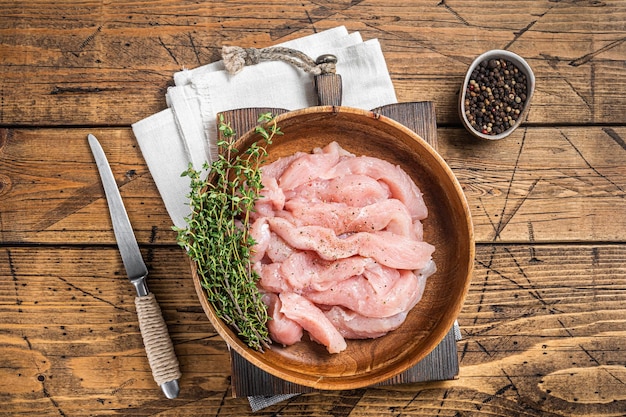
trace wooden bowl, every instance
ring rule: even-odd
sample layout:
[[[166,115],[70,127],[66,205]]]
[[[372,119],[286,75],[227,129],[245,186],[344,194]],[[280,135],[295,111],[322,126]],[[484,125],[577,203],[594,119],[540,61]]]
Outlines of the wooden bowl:
[[[217,331],[233,349],[253,364],[269,373],[288,381],[319,389],[354,389],[382,382],[412,367],[438,345],[451,328],[461,308],[469,286],[474,258],[473,228],[467,203],[461,188],[449,167],[436,151],[414,132],[389,118],[367,111],[345,107],[323,106],[289,112],[277,117],[277,123],[285,135],[276,137],[269,149],[269,162],[299,151],[311,152],[315,147],[322,147],[334,140],[347,150],[357,155],[375,156],[401,166],[413,179],[423,192],[430,216],[424,221],[425,240],[437,247],[434,256],[438,271],[428,279],[422,300],[414,307],[401,327],[378,339],[360,340],[347,340],[347,350],[337,354],[329,354],[323,346],[315,342],[303,341],[287,347],[276,344],[262,353],[250,349],[218,318],[207,300],[194,265],[192,269],[195,286],[203,308]],[[238,139],[237,149],[243,150],[259,138],[250,132]]]

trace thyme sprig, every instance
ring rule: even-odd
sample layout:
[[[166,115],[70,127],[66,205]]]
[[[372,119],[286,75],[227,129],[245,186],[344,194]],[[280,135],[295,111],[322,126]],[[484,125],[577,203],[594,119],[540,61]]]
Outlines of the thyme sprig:
[[[262,113],[257,120],[259,124],[255,129],[261,140],[254,143],[240,154],[235,145],[235,133],[230,124],[225,122],[223,115],[219,115],[219,130],[222,136],[218,143],[219,155],[212,164],[205,163],[202,170],[197,170],[191,165],[180,175],[190,177],[190,190],[189,195],[191,214],[185,218],[187,228],[174,228],[178,234],[178,242],[196,264],[198,275],[217,316],[233,329],[249,347],[261,351],[270,344],[267,327],[268,313],[257,285],[259,277],[253,270],[250,260],[251,247],[256,243],[249,233],[250,215],[263,188],[260,168],[267,156],[266,146],[272,143],[272,137],[282,134],[271,113]],[[209,175],[203,175],[206,170]]]

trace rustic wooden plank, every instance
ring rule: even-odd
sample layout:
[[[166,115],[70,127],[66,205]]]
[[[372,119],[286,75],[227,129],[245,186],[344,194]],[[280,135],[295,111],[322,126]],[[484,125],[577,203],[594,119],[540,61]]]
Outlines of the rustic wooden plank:
[[[621,92],[626,88],[626,69],[623,65],[626,43],[626,3],[613,1],[500,1],[495,4],[487,0],[433,2],[425,0],[414,1],[410,9],[400,0],[381,2],[289,2],[270,0],[262,5],[237,0],[197,3],[141,0],[129,3],[105,3],[85,0],[77,2],[44,0],[25,4],[4,0],[0,4],[0,44],[2,91],[0,106],[0,125],[128,125],[165,108],[164,95],[174,73],[184,67],[192,68],[218,60],[222,44],[235,44],[246,47],[267,46],[340,25],[360,31],[365,39],[379,38],[399,101],[433,101],[437,106],[439,124],[458,124],[455,103],[464,72],[474,57],[489,49],[506,48],[527,57],[537,76],[537,89],[529,116],[529,122],[545,124],[623,123],[622,115],[626,113],[626,99]]]
[[[0,130],[0,183],[2,187],[0,194],[0,224],[2,224],[1,241],[77,242],[82,240],[112,243],[114,238],[103,189],[87,141],[87,134],[91,132],[99,138],[108,157],[131,221],[141,242],[157,242],[162,240],[161,234],[165,235],[168,242],[172,243],[176,236],[171,230],[171,224],[157,190],[137,144],[129,129],[27,130],[10,130]]]
[[[390,118],[409,128],[419,136],[434,149],[439,152],[439,143],[437,134],[436,113],[434,103],[430,102],[414,102],[412,103],[399,103],[387,105],[373,109],[374,112]]]
[[[1,367],[3,395],[12,405],[10,410],[42,414],[78,415],[89,409],[96,413],[106,410],[159,407],[163,410],[170,406],[162,397],[152,378],[143,348],[134,307],[134,289],[127,280],[116,250],[110,247],[80,248],[4,248],[0,250],[1,266],[0,272],[1,348],[10,365]],[[179,248],[148,249],[143,252],[150,271],[149,286],[159,300],[162,311],[170,329],[177,354],[182,366],[186,368],[184,381],[190,385],[200,374],[202,380],[211,384],[211,388],[198,386],[189,390],[202,397],[211,390],[226,390],[228,386],[228,358],[221,340],[216,334],[197,302],[184,255]],[[194,370],[196,361],[212,363],[211,368],[199,367]],[[215,410],[220,404],[216,396],[212,402]]]
[[[455,131],[449,136],[442,132],[448,146],[442,145],[443,155],[457,175],[469,200],[475,227],[480,241],[536,242],[591,240],[624,241],[619,235],[626,229],[626,222],[617,212],[623,204],[626,186],[623,163],[625,130],[621,128],[555,128],[541,129],[524,128],[513,133],[508,139],[496,142],[471,140],[464,132]]]
[[[520,242],[581,241],[588,240],[621,242],[626,240],[626,208],[624,201],[626,185],[626,168],[623,163],[626,127],[533,127],[519,129],[508,139],[496,142],[478,141],[461,129],[438,128],[439,150],[458,178],[468,199],[478,242]],[[139,241],[143,243],[174,243],[175,236],[161,199],[130,129],[16,129],[0,130],[0,241],[20,243],[87,243],[91,242],[114,243],[114,238],[98,174],[86,141],[87,132],[92,132],[100,139],[111,163]]]
[[[191,282],[186,257],[178,247],[159,196],[128,125],[166,107],[164,96],[175,71],[217,61],[222,44],[262,47],[341,25],[381,42],[399,102],[433,101],[437,108],[440,151],[459,178],[470,203],[478,242],[475,275],[460,320],[464,338],[458,345],[461,374],[457,381],[335,392],[316,392],[298,396],[255,415],[366,416],[496,415],[501,416],[626,415],[624,352],[625,236],[624,178],[626,15],[626,3],[617,1],[446,0],[384,1],[265,1],[262,5],[241,0],[212,2],[56,0],[0,1],[0,128],[0,156],[0,402],[6,415],[252,415],[245,399],[230,398],[228,352],[202,312]],[[124,279],[100,185],[85,139],[87,132],[96,133],[107,149],[151,273],[150,284],[161,304],[183,368],[183,395],[174,401],[165,400],[151,378],[132,306],[133,293]],[[476,55],[491,48],[505,48],[525,56],[537,74],[537,87],[527,124],[504,142],[476,142],[457,126],[456,99],[464,70]]]
[[[452,415],[459,412],[513,416],[580,415],[617,416],[626,408],[623,355],[626,332],[626,269],[623,265],[626,251],[625,244],[517,245],[477,246],[476,267],[468,298],[459,318],[464,339],[459,342],[460,377],[453,381],[338,392],[317,392],[300,396],[266,410],[259,415],[333,415],[394,416]],[[245,399],[230,399],[230,369],[226,345],[215,333],[197,301],[185,253],[175,246],[149,245],[141,248],[150,270],[149,285],[158,298],[181,363],[181,396],[174,401],[166,400],[153,382],[142,345],[133,304],[133,289],[123,276],[123,266],[114,246],[4,246],[0,248],[0,349],[3,353],[0,371],[0,395],[4,412],[11,415],[168,414],[237,416],[252,415]]]

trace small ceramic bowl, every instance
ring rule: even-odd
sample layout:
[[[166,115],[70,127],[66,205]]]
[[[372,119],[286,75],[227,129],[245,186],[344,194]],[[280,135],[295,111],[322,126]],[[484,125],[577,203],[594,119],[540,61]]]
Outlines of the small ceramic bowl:
[[[468,69],[459,95],[459,104],[458,109],[460,118],[465,128],[474,136],[478,138],[490,140],[498,140],[506,137],[512,133],[526,118],[535,86],[535,77],[531,68],[525,60],[516,54],[505,50],[492,50],[482,54],[475,59]],[[522,101],[523,105],[517,118],[513,124],[501,133],[495,134],[488,133],[485,129],[478,130],[474,128],[468,119],[466,104],[466,99],[469,99],[468,88],[472,80],[472,74],[479,65],[485,61],[495,60],[503,59],[511,63],[526,76],[526,99]]]

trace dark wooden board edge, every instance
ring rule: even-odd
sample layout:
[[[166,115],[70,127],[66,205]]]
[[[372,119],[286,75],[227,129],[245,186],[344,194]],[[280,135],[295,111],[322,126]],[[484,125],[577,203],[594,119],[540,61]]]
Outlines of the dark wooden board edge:
[[[232,349],[230,351],[232,376],[231,380],[233,397],[264,396],[313,392],[313,388],[308,387],[286,381],[272,375],[253,365]],[[416,365],[388,380],[375,386],[386,386],[400,384],[431,381],[449,380],[457,377],[459,370],[457,350],[453,329],[452,328],[439,345],[425,358]],[[390,118],[402,124],[415,132],[437,151],[437,135],[434,102],[413,102],[393,104],[376,108],[371,111]],[[256,126],[258,115],[265,112],[272,112],[275,116],[288,111],[284,109],[270,108],[246,108],[221,112],[225,121],[229,123],[235,132],[242,134]]]
[[[251,364],[235,351],[230,349],[232,377],[231,382],[234,397],[263,396],[269,396],[283,394],[296,394],[317,391],[310,387],[295,384],[272,375]],[[372,386],[386,386],[422,382],[450,380],[454,379],[458,376],[459,366],[454,332],[451,330],[434,350],[421,361],[409,369],[387,380]]]
[[[400,103],[392,104],[372,109],[373,112],[380,114],[396,121],[407,127],[417,134],[436,150],[438,149],[437,136],[437,131],[435,107],[434,102],[411,102],[409,103]]]

